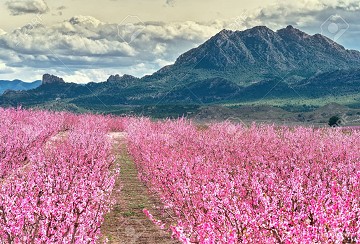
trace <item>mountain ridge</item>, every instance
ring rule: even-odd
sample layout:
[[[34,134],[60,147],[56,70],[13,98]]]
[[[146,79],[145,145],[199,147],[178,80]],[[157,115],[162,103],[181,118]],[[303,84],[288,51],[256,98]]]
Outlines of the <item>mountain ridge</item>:
[[[349,50],[326,37],[319,34],[310,35],[291,26],[274,31],[264,26],[258,26],[244,31],[222,30],[199,46],[188,51],[179,56],[173,64],[164,67],[150,75],[139,78],[129,75],[111,75],[106,81],[99,83],[92,82],[84,85],[73,83],[66,83],[59,77],[54,78],[58,82],[46,82],[36,89],[28,91],[10,92],[0,97],[0,106],[15,106],[21,104],[27,106],[40,106],[57,103],[74,106],[85,109],[106,110],[113,107],[170,105],[213,104],[265,102],[276,99],[287,101],[303,99],[305,104],[308,100],[331,96],[354,96],[354,100],[348,104],[360,104],[360,98],[357,94],[360,86],[360,79],[357,78],[360,73],[360,52],[355,50]],[[340,87],[340,93],[334,94],[333,87]]]
[[[28,90],[36,88],[41,85],[41,80],[37,80],[32,82],[25,82],[21,80],[17,79],[13,80],[0,80],[0,95],[10,90],[20,91],[21,90]]]
[[[276,32],[264,26],[259,26],[243,31],[237,31],[223,30],[198,47],[190,50],[179,56],[174,65],[188,65],[200,68],[219,70],[226,68],[230,68],[234,64],[242,63],[245,68],[251,69],[253,65],[259,64],[259,66],[266,64],[279,72],[297,69],[299,70],[304,69],[306,65],[321,63],[321,67],[330,66],[334,67],[336,65],[342,68],[355,67],[353,63],[360,64],[360,52],[353,50],[348,50],[330,39],[320,34],[310,35],[302,31],[291,26],[276,31]],[[331,55],[338,56],[335,60]]]

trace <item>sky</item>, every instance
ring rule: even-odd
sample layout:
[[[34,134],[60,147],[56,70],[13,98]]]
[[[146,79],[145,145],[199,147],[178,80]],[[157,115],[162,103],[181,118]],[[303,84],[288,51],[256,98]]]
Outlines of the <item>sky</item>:
[[[197,46],[223,29],[242,30],[259,25],[267,26],[275,31],[290,25],[312,34],[321,33],[349,49],[360,49],[360,0],[310,0],[288,1],[254,0],[250,1],[230,0],[64,0],[0,0],[0,80],[20,79],[28,82],[40,79],[44,73],[50,73],[64,78],[65,81],[81,83],[105,81],[112,74],[129,74],[140,77],[154,72],[164,66],[173,63],[179,55]]]

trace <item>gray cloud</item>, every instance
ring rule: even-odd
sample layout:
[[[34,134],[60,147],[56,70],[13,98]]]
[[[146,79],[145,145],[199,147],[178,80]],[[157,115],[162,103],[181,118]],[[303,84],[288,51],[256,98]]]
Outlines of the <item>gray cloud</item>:
[[[166,0],[166,5],[169,6],[173,6],[171,7],[175,6],[176,0]]]
[[[332,39],[336,36],[336,41],[348,48],[360,49],[358,38],[358,34],[360,30],[360,26],[358,14],[360,7],[360,2],[356,0],[343,0],[339,1],[331,0],[314,0],[310,1],[306,0],[300,0],[295,2],[281,2],[262,8],[261,8],[254,12],[248,13],[237,22],[239,29],[247,28],[258,25],[265,25],[273,29],[278,29],[290,24],[312,34],[321,33]],[[334,24],[339,27],[339,30],[332,34],[328,29],[330,24]],[[340,37],[335,35],[342,29],[344,29],[344,33]],[[331,17],[331,16],[338,16],[334,22]]]
[[[56,8],[58,10],[63,10],[67,9],[67,7],[63,5]]]
[[[12,15],[35,14],[41,14],[45,13],[49,11],[49,9],[45,1],[43,0],[10,0],[12,1],[8,1],[5,3],[7,7]]]

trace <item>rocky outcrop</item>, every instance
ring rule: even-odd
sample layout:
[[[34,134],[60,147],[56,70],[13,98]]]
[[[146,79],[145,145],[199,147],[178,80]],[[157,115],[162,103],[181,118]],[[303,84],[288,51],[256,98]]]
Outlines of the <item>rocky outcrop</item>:
[[[42,85],[47,84],[54,84],[65,83],[65,81],[61,78],[54,75],[46,74],[44,74],[42,78]]]
[[[137,80],[139,80],[139,79],[131,75],[124,74],[126,75],[121,76],[118,74],[114,75],[111,75],[107,80],[107,82],[114,83],[124,83],[128,84]]]

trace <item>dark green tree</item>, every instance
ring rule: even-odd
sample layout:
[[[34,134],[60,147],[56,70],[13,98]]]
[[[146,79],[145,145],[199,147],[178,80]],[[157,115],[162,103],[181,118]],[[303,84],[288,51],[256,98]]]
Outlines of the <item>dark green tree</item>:
[[[338,116],[332,116],[329,120],[328,125],[332,127],[340,126],[341,124],[341,118]]]

